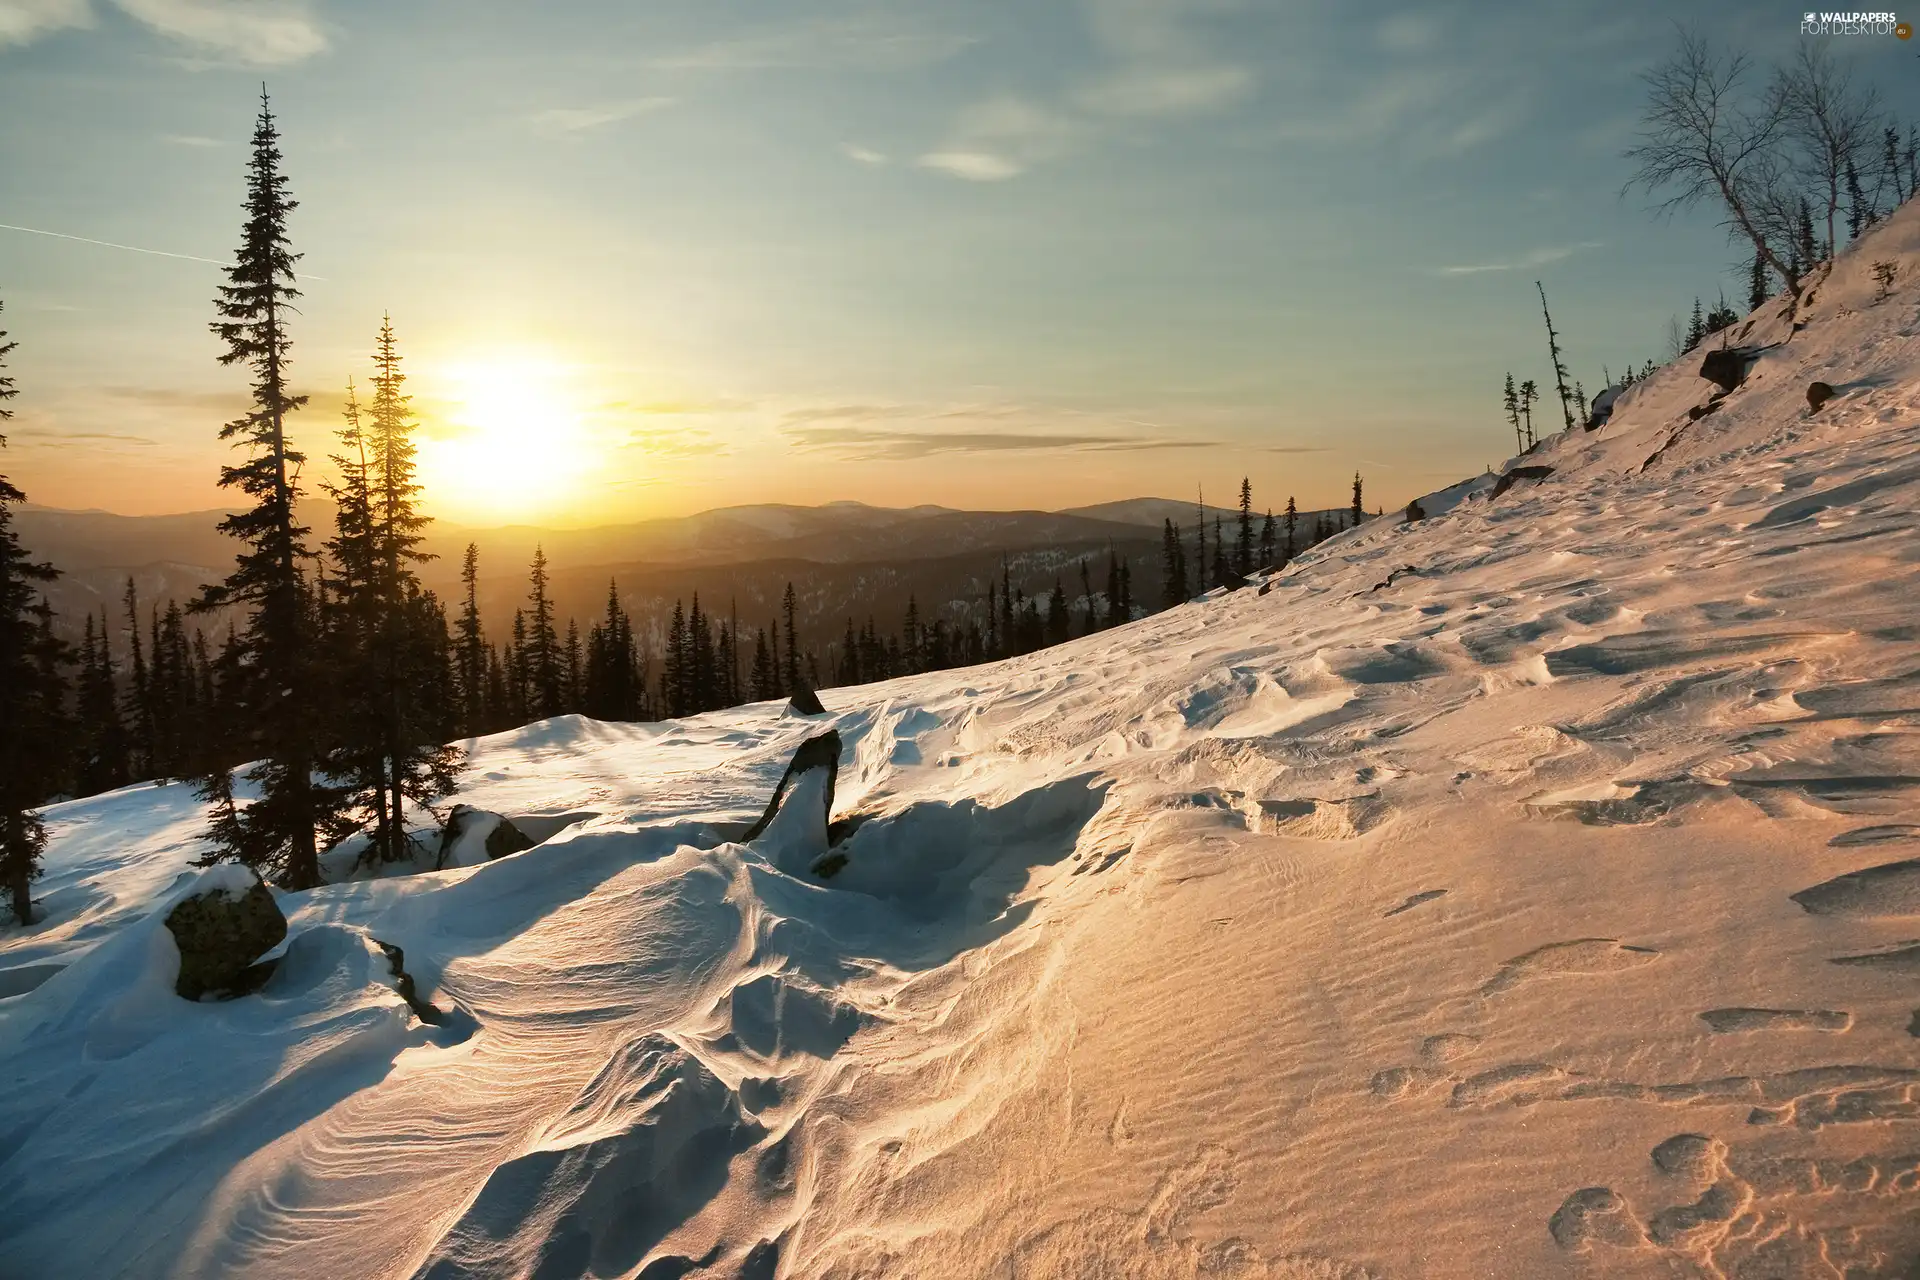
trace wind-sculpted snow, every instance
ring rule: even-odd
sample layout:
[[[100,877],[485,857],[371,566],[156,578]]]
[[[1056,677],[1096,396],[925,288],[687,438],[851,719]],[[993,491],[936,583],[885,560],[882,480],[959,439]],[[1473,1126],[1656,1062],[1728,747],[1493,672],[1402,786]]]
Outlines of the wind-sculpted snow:
[[[1250,585],[1017,660],[824,693],[831,715],[800,718],[773,702],[656,726],[562,718],[479,741],[459,801],[510,818],[538,847],[476,865],[376,874],[281,898],[291,931],[275,974],[254,996],[195,1005],[174,997],[161,909],[192,886],[202,808],[184,786],[142,787],[52,807],[43,923],[0,935],[0,1274],[51,1276],[1240,1277],[1908,1276],[1920,1259],[1920,944],[1920,535],[1920,285],[1875,304],[1874,259],[1920,282],[1920,215],[1909,209],[1870,234],[1801,300],[1773,299],[1731,336],[1764,352],[1729,395],[1677,364],[1621,394],[1605,427],[1543,443],[1526,484],[1476,477],[1329,542]],[[829,814],[821,771],[799,773],[767,829],[742,844],[800,742],[833,729],[843,745]],[[1803,390],[1817,378],[1839,395],[1811,414]]]

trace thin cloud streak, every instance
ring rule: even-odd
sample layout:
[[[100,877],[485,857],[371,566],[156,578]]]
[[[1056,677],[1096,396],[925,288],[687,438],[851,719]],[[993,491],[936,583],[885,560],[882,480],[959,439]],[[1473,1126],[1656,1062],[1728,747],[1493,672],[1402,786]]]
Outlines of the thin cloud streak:
[[[1166,449],[1211,447],[1208,441],[1158,440],[1111,436],[1003,432],[929,432],[850,427],[799,427],[786,432],[793,446],[804,451],[830,451],[852,461],[892,461],[915,460],[943,454],[1043,451],[1128,452]]]
[[[1451,265],[1433,269],[1433,274],[1450,277],[1535,268],[1561,261],[1580,252],[1603,247],[1603,241],[1586,241],[1572,245],[1535,249],[1513,260],[1467,265]]]
[[[535,125],[570,133],[587,131],[652,113],[673,104],[674,98],[654,96],[584,108],[555,108],[537,112],[530,118]]]
[[[230,269],[233,263],[198,256],[147,248],[66,233],[12,224],[0,223],[0,229],[15,231],[144,254],[201,263]],[[327,277],[299,274],[295,277],[303,280],[326,281]]]

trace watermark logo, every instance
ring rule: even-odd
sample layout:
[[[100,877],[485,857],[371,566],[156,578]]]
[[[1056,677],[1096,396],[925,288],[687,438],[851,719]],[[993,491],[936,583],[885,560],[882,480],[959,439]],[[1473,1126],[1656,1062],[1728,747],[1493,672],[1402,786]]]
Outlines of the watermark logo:
[[[1889,12],[1825,12],[1805,11],[1800,30],[1803,36],[1893,35],[1903,40],[1911,37],[1912,29],[1910,25],[1901,21],[1896,14]]]

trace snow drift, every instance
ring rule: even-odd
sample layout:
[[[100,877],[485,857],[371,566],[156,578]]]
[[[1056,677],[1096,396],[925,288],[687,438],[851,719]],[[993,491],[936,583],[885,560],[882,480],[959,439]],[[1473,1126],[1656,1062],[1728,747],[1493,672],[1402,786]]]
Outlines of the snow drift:
[[[0,1264],[34,1276],[945,1277],[1903,1276],[1920,1260],[1920,948],[1919,662],[1920,215],[1909,209],[1869,235],[1800,301],[1774,299],[1730,335],[1761,354],[1727,395],[1683,361],[1626,391],[1600,429],[1554,438],[1514,464],[1552,469],[1500,492],[1483,476],[1422,500],[1428,519],[1371,521],[1252,587],[1018,660],[826,694],[831,718],[797,719],[768,703],[659,726],[557,720],[479,741],[462,799],[545,842],[510,856],[282,896],[291,931],[273,978],[254,997],[192,1005],[173,996],[159,915],[197,844],[200,807],[182,787],[143,787],[51,808],[45,923],[0,935]],[[842,739],[832,847],[806,773],[771,826],[742,843],[798,743],[831,727]],[[445,1020],[425,1024],[399,994],[384,942]],[[1904,283],[1875,305],[1871,261],[1897,260]],[[1817,378],[1839,394],[1813,414],[1803,392]]]

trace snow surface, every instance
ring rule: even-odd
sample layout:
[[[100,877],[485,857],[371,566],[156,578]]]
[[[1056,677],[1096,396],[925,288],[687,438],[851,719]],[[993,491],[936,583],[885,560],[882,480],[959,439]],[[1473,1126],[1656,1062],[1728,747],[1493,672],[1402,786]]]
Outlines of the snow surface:
[[[1555,470],[1492,501],[1484,483],[1338,536],[1260,585],[1014,661],[823,694],[835,716],[802,720],[765,703],[658,726],[562,719],[479,740],[460,800],[507,815],[545,845],[495,862],[281,895],[291,928],[280,969],[256,997],[197,1005],[174,998],[158,908],[182,887],[202,813],[184,787],[143,787],[51,807],[45,923],[0,934],[1,1181],[0,1271],[34,1276],[1439,1277],[1906,1275],[1920,1253],[1920,1059],[1909,1025],[1920,998],[1920,606],[1914,512],[1920,493],[1920,215],[1908,209],[1841,261],[1796,317],[1776,299],[1737,340],[1778,343],[1712,414],[1693,358],[1629,389],[1602,430],[1552,439],[1519,462]],[[845,739],[835,815],[865,815],[824,882],[825,832],[804,801],[750,846],[738,844],[798,743],[831,724]],[[375,939],[397,946],[442,1026],[411,1018]],[[1873,306],[1873,260],[1898,260],[1905,282]],[[1814,416],[1802,394],[1816,376],[1841,394]]]

